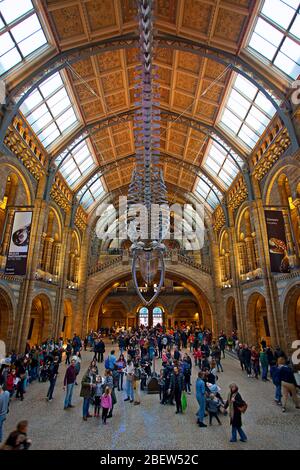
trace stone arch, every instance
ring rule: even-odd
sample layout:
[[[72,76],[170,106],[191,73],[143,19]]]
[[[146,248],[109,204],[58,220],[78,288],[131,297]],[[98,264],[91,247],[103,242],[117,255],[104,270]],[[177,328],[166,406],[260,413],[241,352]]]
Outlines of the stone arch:
[[[271,343],[271,339],[268,321],[267,314],[266,300],[263,294],[258,292],[253,292],[250,296],[248,300],[247,307],[247,334],[248,342],[252,345],[258,346],[261,341],[263,337],[266,341],[269,346]]]
[[[44,293],[40,293],[33,298],[31,308],[29,327],[27,334],[27,338],[30,345],[39,344],[48,338],[52,336],[52,309],[51,302],[48,296]]]
[[[12,346],[12,338],[14,318],[13,302],[12,302],[10,297],[4,289],[0,286],[0,338],[5,344],[7,352]]]
[[[287,345],[290,350],[293,341],[300,339],[300,282],[291,287],[288,291],[284,299],[283,310],[284,322],[287,327]]]
[[[23,198],[23,204],[28,205],[32,205],[35,198],[35,190],[28,171],[17,159],[13,159],[12,157],[2,156],[0,159],[0,170],[1,176],[3,176],[11,174],[15,174],[19,180],[22,184],[24,190],[24,194],[26,198],[25,203]],[[3,180],[1,185],[3,188]]]
[[[230,336],[231,335],[233,330],[237,331],[238,328],[237,323],[236,309],[235,298],[230,296],[227,300],[226,307],[226,317],[225,322],[226,334]]]
[[[88,307],[84,318],[82,326],[84,334],[92,328],[97,327],[97,321],[100,305],[113,288],[117,287],[119,283],[131,278],[131,271],[129,265],[124,265],[120,263],[112,268],[98,273],[92,276],[88,279],[87,290],[87,303]],[[204,273],[188,267],[184,267],[186,272],[183,274],[181,265],[170,265],[166,267],[166,278],[173,278],[180,279],[182,286],[186,288],[192,293],[199,303],[203,316],[204,324],[209,328],[217,332],[218,328],[217,321],[214,309],[213,289],[211,277]]]
[[[262,195],[263,203],[266,205],[272,205],[272,193],[273,189],[277,182],[279,177],[284,173],[289,179],[291,174],[297,174],[299,171],[300,164],[296,161],[294,157],[290,156],[286,156],[278,162],[274,166],[270,171],[265,181],[263,188]],[[296,184],[291,186],[292,197],[295,198],[297,197],[297,190],[298,186]]]

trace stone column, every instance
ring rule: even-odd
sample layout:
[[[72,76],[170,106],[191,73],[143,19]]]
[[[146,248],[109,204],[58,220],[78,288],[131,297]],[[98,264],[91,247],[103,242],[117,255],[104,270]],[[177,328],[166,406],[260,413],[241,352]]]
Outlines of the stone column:
[[[47,236],[45,240],[45,247],[44,251],[45,255],[44,270],[47,272],[51,272],[51,268],[53,253],[53,245],[54,239],[48,236]]]
[[[240,276],[241,269],[240,264],[240,257],[238,239],[238,234],[236,233],[234,221],[234,215],[232,209],[229,212],[229,237],[230,245],[232,253],[231,260],[231,269],[233,285],[233,296],[235,300],[236,315],[237,321],[239,339],[244,342],[246,339],[246,328],[245,313],[242,290],[241,291]]]
[[[287,246],[287,251],[289,259],[290,267],[294,269],[297,265],[297,260],[294,243],[291,228],[289,213],[289,209],[283,209],[283,212],[282,210],[284,221],[286,238]]]
[[[15,337],[14,345],[15,351],[23,352],[25,349],[29,327],[32,302],[34,295],[34,288],[35,284],[34,275],[39,264],[40,245],[43,228],[48,214],[48,206],[46,202],[37,198],[34,205],[32,225],[30,243],[27,262],[27,272],[21,288],[17,311],[17,318],[19,319],[17,333]]]
[[[14,215],[14,209],[10,208],[8,210],[6,227],[5,232],[1,249],[1,255],[3,256],[7,256],[10,242],[10,237],[13,223]]]
[[[226,280],[230,280],[232,276],[231,275],[230,257],[230,253],[228,252],[227,252],[225,254],[225,270]]]
[[[276,311],[275,290],[272,277],[268,248],[268,240],[265,221],[265,217],[263,203],[259,195],[256,196],[256,201],[252,202],[250,214],[257,237],[258,251],[261,262],[261,266],[263,274],[263,284],[265,292],[265,296],[268,322],[271,336],[271,345],[274,346],[279,343],[279,332],[278,317],[276,317]]]

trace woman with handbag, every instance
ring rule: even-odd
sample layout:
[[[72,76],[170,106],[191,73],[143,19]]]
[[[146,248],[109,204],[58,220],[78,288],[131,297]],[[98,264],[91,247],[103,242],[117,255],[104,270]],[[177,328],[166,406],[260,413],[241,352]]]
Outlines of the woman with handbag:
[[[247,437],[242,428],[242,422],[241,415],[245,412],[247,408],[247,404],[243,400],[238,390],[238,386],[234,383],[229,386],[230,391],[226,402],[224,406],[225,409],[229,408],[230,423],[232,427],[232,434],[230,442],[237,442],[237,432],[240,436],[240,442],[247,442]]]

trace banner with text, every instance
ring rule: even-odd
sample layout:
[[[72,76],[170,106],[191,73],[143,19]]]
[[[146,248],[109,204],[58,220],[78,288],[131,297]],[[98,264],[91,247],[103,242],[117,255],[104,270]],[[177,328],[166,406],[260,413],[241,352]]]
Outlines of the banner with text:
[[[27,258],[28,254],[32,217],[32,211],[16,211],[14,215],[13,225],[11,235],[9,250],[7,258],[5,270],[5,274],[16,275],[25,275],[26,273]]]
[[[265,217],[267,229],[268,241],[268,245],[270,257],[271,271],[279,273],[279,272],[284,273],[290,272],[289,260],[287,253],[287,247],[285,231],[284,219],[282,211],[274,210],[265,210]]]

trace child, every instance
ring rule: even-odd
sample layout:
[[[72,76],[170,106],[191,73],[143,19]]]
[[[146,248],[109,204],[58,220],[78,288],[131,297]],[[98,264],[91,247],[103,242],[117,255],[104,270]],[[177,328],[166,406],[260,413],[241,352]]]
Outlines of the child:
[[[202,356],[202,351],[200,349],[196,348],[195,347],[193,354],[195,362],[195,366],[197,366],[199,364],[200,367],[200,363]]]
[[[94,417],[99,417],[100,411],[101,402],[102,388],[102,379],[100,375],[97,375],[96,378],[96,382],[94,385]]]
[[[212,425],[212,418],[215,417],[218,422],[219,426],[220,425],[222,424],[218,416],[219,406],[220,408],[220,403],[217,397],[212,393],[209,396],[208,400],[207,398],[207,408],[209,415],[209,424]]]
[[[102,414],[102,420],[103,424],[106,424],[106,421],[109,410],[113,409],[112,408],[112,400],[110,388],[107,386],[106,385],[105,391],[101,398]]]

